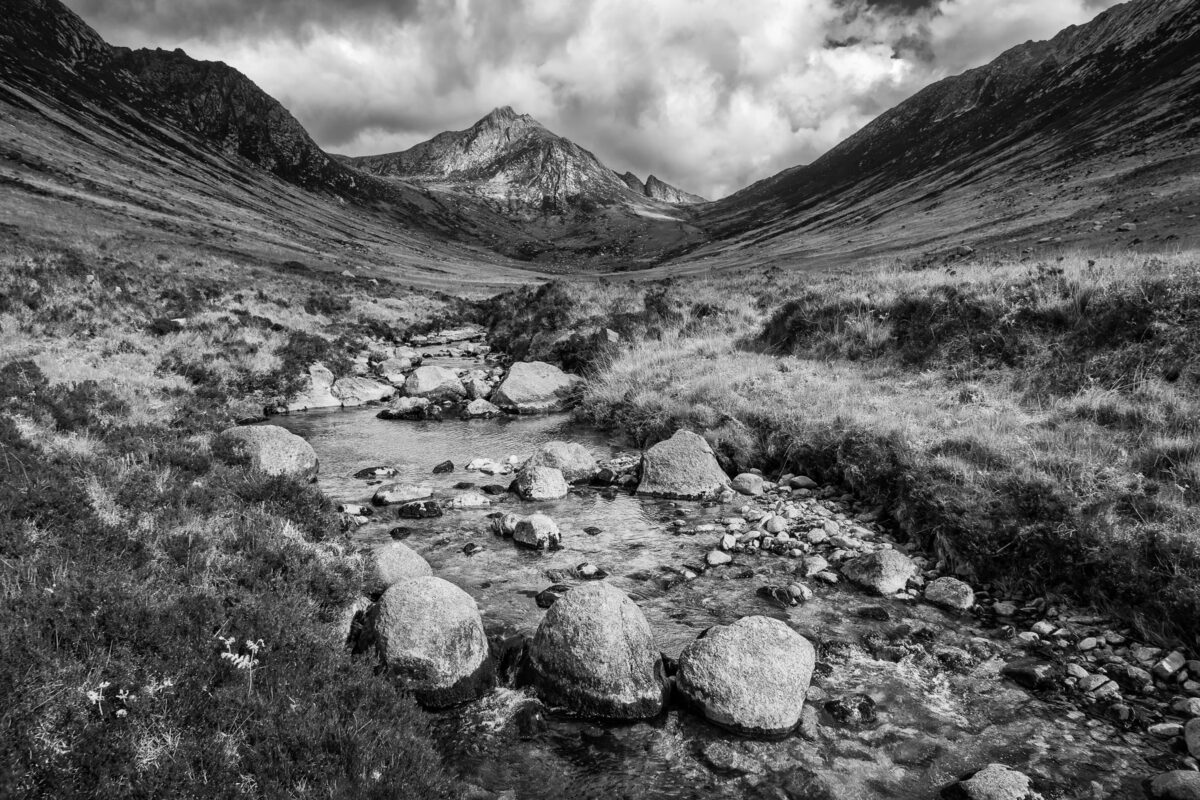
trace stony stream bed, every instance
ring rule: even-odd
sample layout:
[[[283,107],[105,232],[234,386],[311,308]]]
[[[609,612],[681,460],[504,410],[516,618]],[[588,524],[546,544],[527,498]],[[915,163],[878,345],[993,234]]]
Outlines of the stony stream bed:
[[[383,544],[399,526],[406,543],[430,561],[435,574],[463,588],[478,602],[489,635],[532,634],[544,614],[534,597],[553,583],[577,584],[576,565],[591,561],[642,607],[662,652],[673,658],[705,628],[754,614],[779,618],[818,646],[818,663],[807,703],[815,710],[795,733],[778,742],[744,739],[712,726],[688,710],[673,707],[656,720],[629,724],[598,724],[547,710],[526,691],[503,686],[477,702],[434,714],[439,742],[466,781],[495,796],[524,797],[717,797],[868,798],[931,797],[960,774],[999,761],[1027,772],[1047,796],[1070,798],[1139,797],[1141,779],[1162,769],[1163,749],[1141,732],[1125,731],[1053,696],[1036,697],[999,674],[1005,663],[1027,652],[1020,639],[999,638],[995,623],[939,609],[924,603],[871,596],[843,581],[832,585],[807,579],[815,596],[791,608],[758,594],[760,587],[794,582],[800,560],[767,553],[734,553],[732,562],[694,573],[722,536],[721,522],[753,502],[740,497],[728,505],[656,500],[610,489],[575,488],[562,500],[534,502],[498,494],[491,509],[449,510],[438,519],[402,520],[385,507],[351,535],[363,546]],[[528,455],[548,440],[578,441],[603,461],[631,450],[561,416],[422,422],[380,420],[372,408],[310,412],[275,420],[309,441],[321,459],[319,486],[337,502],[368,503],[375,487],[353,475],[364,468],[385,463],[400,470],[392,480],[430,484],[442,501],[465,491],[456,484],[507,484],[511,476],[489,476],[462,469],[473,459]],[[493,534],[489,512],[548,513],[563,530],[562,550],[529,550]],[[453,472],[433,474],[435,464],[452,460]]]

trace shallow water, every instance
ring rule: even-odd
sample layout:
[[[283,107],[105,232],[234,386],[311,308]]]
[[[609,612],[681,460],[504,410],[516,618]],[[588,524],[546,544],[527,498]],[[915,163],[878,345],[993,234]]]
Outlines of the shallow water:
[[[733,564],[685,581],[683,564],[701,562],[719,534],[677,535],[668,523],[681,511],[693,522],[737,515],[736,508],[643,499],[621,492],[608,498],[593,489],[577,489],[561,501],[532,503],[506,495],[492,509],[450,512],[434,520],[399,520],[386,508],[353,535],[366,546],[391,540],[388,531],[399,524],[413,530],[405,542],[426,557],[437,573],[474,596],[490,633],[517,630],[532,634],[544,614],[533,595],[555,582],[578,583],[564,574],[586,560],[598,565],[642,607],[663,651],[673,657],[704,628],[751,614],[776,616],[823,648],[815,685],[830,698],[863,692],[877,702],[878,720],[861,726],[840,723],[821,709],[821,734],[812,742],[795,734],[777,743],[745,740],[712,727],[689,712],[676,709],[648,723],[600,726],[547,713],[545,724],[517,730],[516,712],[530,702],[523,692],[502,688],[479,702],[435,716],[439,738],[466,781],[495,792],[514,791],[517,798],[682,798],[699,797],[882,798],[935,797],[939,787],[963,772],[999,761],[1023,770],[1069,798],[1140,797],[1139,777],[1154,771],[1144,758],[1154,752],[1139,735],[1123,734],[1107,723],[1038,699],[997,675],[1005,659],[1019,654],[1011,643],[997,641],[998,655],[957,670],[931,666],[927,660],[876,661],[863,646],[864,636],[893,632],[901,623],[927,625],[934,642],[965,648],[971,636],[988,636],[971,618],[954,617],[927,606],[868,597],[849,587],[812,584],[818,596],[801,606],[784,610],[754,595],[761,585],[789,583],[796,561],[772,555],[738,555]],[[512,476],[489,477],[461,469],[470,459],[529,455],[539,444],[555,439],[582,442],[601,460],[628,450],[602,435],[558,417],[431,422],[377,420],[377,408],[310,412],[274,420],[310,441],[321,459],[321,489],[340,502],[368,502],[375,487],[352,477],[359,469],[383,464],[401,469],[395,481],[432,484],[437,498],[454,496],[457,482],[508,484]],[[494,510],[541,511],[555,518],[563,532],[563,550],[534,552],[492,535],[488,513]],[[724,741],[746,758],[747,775],[716,771],[708,765],[702,751]],[[891,621],[868,621],[854,612],[864,606],[886,606]],[[433,476],[431,467],[449,458],[457,466],[453,473]],[[484,547],[469,557],[462,549],[470,541]]]

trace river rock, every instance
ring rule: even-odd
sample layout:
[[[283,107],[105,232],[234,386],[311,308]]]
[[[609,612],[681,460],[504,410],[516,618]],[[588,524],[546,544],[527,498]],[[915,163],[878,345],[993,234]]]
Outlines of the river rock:
[[[389,541],[374,552],[374,582],[372,587],[375,592],[382,592],[402,580],[433,575],[432,568],[424,558],[402,542],[398,541]]]
[[[344,407],[360,406],[370,402],[378,402],[392,397],[396,390],[390,385],[363,377],[353,376],[348,376],[339,379],[334,383],[332,391],[334,395]]]
[[[561,543],[561,533],[555,521],[544,514],[535,514],[525,518],[519,519],[513,527],[513,541],[537,549],[556,547]],[[503,531],[504,520],[501,524]]]
[[[947,800],[1041,800],[1041,795],[1033,791],[1030,779],[1022,773],[1001,764],[991,764],[983,768],[967,775],[942,790],[941,796]]]
[[[486,399],[493,389],[492,385],[487,379],[486,373],[479,370],[473,370],[462,377],[462,381],[468,397],[473,400],[480,399]]]
[[[547,362],[515,362],[511,367],[508,374],[492,393],[490,400],[504,410],[520,414],[534,414],[566,410],[571,405],[571,395],[582,379],[568,374]]]
[[[457,375],[452,369],[438,366],[422,366],[414,370],[405,381],[404,390],[407,397],[424,398],[436,403],[447,401],[457,402],[466,398],[466,391]]]
[[[381,486],[377,489],[372,498],[372,504],[377,505],[387,505],[405,503],[426,498],[432,496],[433,490],[431,486],[427,484],[413,485],[409,484],[394,483]]]
[[[547,702],[565,707],[581,715],[612,719],[640,719],[656,716],[662,711],[669,689],[661,658],[644,615],[628,596],[608,583],[594,582],[573,588],[554,603],[539,626],[530,648],[529,665],[537,690]]]
[[[309,375],[304,389],[288,403],[286,407],[288,411],[300,411],[309,409],[332,408],[340,407],[342,403],[340,399],[334,395],[333,389],[335,378],[332,372],[322,364],[316,363],[309,366]]]
[[[1193,718],[1187,722],[1184,728],[1184,736],[1186,745],[1190,755],[1196,758],[1200,758],[1200,718]]]
[[[501,409],[492,403],[485,399],[475,399],[468,404],[462,412],[461,417],[470,419],[479,418],[489,418],[497,416],[503,413]]]
[[[441,409],[437,406],[432,404],[428,398],[405,397],[394,397],[388,407],[379,412],[377,416],[382,419],[416,420],[435,419],[441,419]]]
[[[1160,774],[1150,781],[1146,792],[1151,800],[1200,800],[1200,773],[1192,770],[1176,770]]]
[[[529,500],[550,500],[565,497],[569,491],[569,487],[561,471],[555,468],[540,466],[525,466],[518,474],[515,481],[517,493],[523,498]]]
[[[599,468],[597,461],[585,447],[579,444],[561,441],[550,441],[540,446],[525,464],[524,468],[542,466],[559,470],[567,482],[574,484],[588,482],[595,476]]]
[[[401,518],[415,519],[440,517],[444,514],[437,502],[428,499],[408,502],[399,505],[397,512],[397,516]]]
[[[414,368],[414,363],[407,358],[393,357],[380,362],[376,368],[377,374],[391,385],[402,386],[409,371]]]
[[[873,592],[883,595],[891,595],[905,588],[909,578],[918,571],[914,562],[906,556],[892,549],[883,549],[852,560],[842,566],[842,573],[852,581]]]
[[[741,473],[735,477],[731,483],[731,487],[737,492],[743,495],[752,496],[758,496],[763,494],[764,488],[764,482],[761,476],[751,473]]]
[[[798,725],[815,663],[815,652],[811,644],[781,621],[761,616],[749,616],[727,626],[715,626],[685,648],[679,658],[676,682],[679,691],[713,723],[741,734],[772,737],[786,735]]]
[[[486,508],[491,506],[492,502],[489,498],[477,492],[467,492],[462,494],[457,495],[450,500],[448,504],[450,508],[461,510]]]
[[[445,707],[477,698],[491,686],[493,675],[492,664],[480,613],[473,599],[463,590],[440,578],[427,576],[402,580],[385,591],[372,615],[377,652],[383,664],[422,703],[431,707]]]
[[[507,513],[493,519],[493,532],[504,537],[512,537],[515,533],[518,524],[522,521],[522,517],[513,513]]]
[[[227,429],[218,434],[214,443],[227,449],[237,458],[247,459],[252,468],[273,476],[285,475],[304,481],[316,480],[319,467],[317,455],[309,443],[302,438],[281,427],[272,425],[255,425]]]
[[[973,589],[963,581],[950,577],[944,577],[934,580],[925,587],[925,598],[929,603],[960,611],[967,611],[975,605],[975,597]]]
[[[711,447],[704,438],[690,431],[679,430],[669,439],[652,446],[643,455],[641,480],[637,489],[638,493],[677,499],[696,499],[715,495],[728,487],[729,481],[716,459]]]

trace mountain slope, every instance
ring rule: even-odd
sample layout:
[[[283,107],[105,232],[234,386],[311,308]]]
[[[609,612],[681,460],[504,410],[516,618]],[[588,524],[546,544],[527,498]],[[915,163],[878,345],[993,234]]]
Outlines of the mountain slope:
[[[595,155],[566,138],[553,133],[528,115],[516,113],[510,106],[498,107],[466,130],[444,132],[403,152],[347,159],[347,163],[365,172],[384,177],[396,178],[442,190],[485,198],[515,210],[520,207],[548,209],[641,202],[646,198],[673,206],[703,201],[699,197],[682,192],[652,177],[645,185],[630,173],[619,175],[604,165]]]
[[[1135,237],[1114,237],[1123,223],[1175,215],[1170,227],[1140,232],[1143,242],[1190,231],[1185,207],[1200,169],[1196,154],[1200,100],[1200,4],[1190,0],[1138,0],[1108,10],[1086,25],[1070,27],[1048,42],[1031,42],[1011,49],[987,65],[933,84],[887,112],[810,165],[784,171],[703,209],[700,221],[719,237],[747,244],[761,243],[791,254],[826,251],[836,246],[850,255],[903,243],[916,247],[952,240],[1032,242],[1047,236],[1084,243],[1127,244]],[[1145,195],[1166,186],[1166,196],[1153,203]]]

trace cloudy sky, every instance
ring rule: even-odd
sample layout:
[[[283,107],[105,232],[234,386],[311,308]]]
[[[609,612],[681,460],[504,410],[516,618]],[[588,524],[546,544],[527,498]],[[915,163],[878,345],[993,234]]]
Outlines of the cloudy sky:
[[[227,62],[241,70],[290,109],[327,151],[361,155],[401,150],[444,130],[465,128],[494,107],[508,104],[595,152],[609,167],[657,177],[714,199],[793,165],[809,162],[891,106],[934,80],[985,63],[1013,44],[1052,37],[1061,28],[1086,21],[1117,0],[337,0],[65,0],[113,44],[185,49],[193,57]]]

